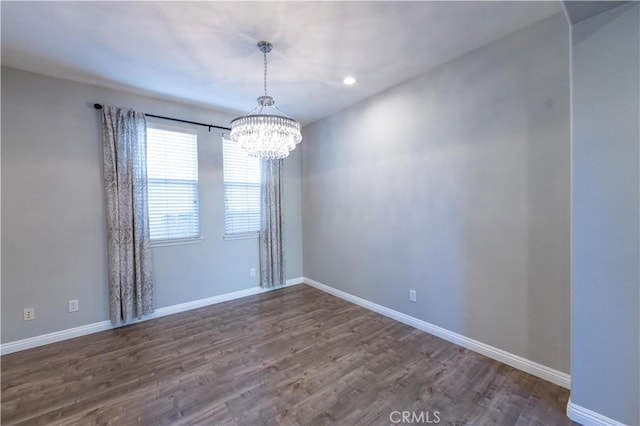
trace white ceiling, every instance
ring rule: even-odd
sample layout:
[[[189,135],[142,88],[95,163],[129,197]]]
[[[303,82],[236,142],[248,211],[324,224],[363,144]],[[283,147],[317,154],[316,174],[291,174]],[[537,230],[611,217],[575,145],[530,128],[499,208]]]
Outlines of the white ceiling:
[[[254,107],[256,97],[262,94],[262,56],[255,46],[256,41],[267,39],[275,45],[269,57],[269,91],[282,111],[306,124],[326,116],[561,10],[559,2],[227,2],[1,2],[2,65],[73,80],[214,107],[246,112]],[[343,86],[342,80],[349,73],[359,79],[355,86]]]
[[[573,25],[588,19],[599,14],[628,3],[630,1],[614,1],[610,0],[602,1],[596,1],[592,0],[588,1],[565,0],[563,2],[565,11],[567,16]]]

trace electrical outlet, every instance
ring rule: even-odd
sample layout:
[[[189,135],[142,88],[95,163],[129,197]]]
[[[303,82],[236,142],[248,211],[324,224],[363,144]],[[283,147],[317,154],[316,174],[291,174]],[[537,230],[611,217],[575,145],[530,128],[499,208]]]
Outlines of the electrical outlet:
[[[36,319],[35,318],[35,308],[31,307],[32,308],[25,308],[23,313],[23,317],[24,321],[28,321]]]
[[[409,300],[412,302],[416,302],[417,298],[416,291],[414,290],[409,290]]]
[[[251,277],[255,277],[256,275],[256,270],[255,268],[251,268],[250,271],[250,275]]]
[[[68,305],[68,312],[75,312],[79,311],[79,303],[78,299],[73,299],[75,300],[69,300]]]

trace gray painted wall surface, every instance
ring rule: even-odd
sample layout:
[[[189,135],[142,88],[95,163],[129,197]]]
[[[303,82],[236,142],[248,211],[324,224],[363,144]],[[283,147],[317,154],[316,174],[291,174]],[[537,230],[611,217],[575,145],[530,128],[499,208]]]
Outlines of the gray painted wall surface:
[[[378,95],[362,103],[306,127],[303,154],[303,235],[305,276],[315,280],[559,370],[569,372],[570,351],[569,146],[569,31],[565,18],[560,13]],[[417,303],[408,302],[408,289],[417,290]]]
[[[106,239],[102,174],[101,120],[99,113],[89,105],[96,102],[134,108],[145,112],[203,122],[226,125],[232,116],[226,113],[143,97],[2,67],[2,343],[88,324],[108,319],[106,271]],[[198,127],[202,244],[157,247],[153,249],[156,308],[163,307],[257,286],[257,278],[250,277],[249,268],[259,268],[256,238],[230,241],[223,240],[224,220],[221,132]],[[287,278],[302,276],[300,151],[296,150],[285,162],[285,205]],[[36,319],[27,323],[22,320],[23,308],[32,306],[36,308]],[[76,298],[80,300],[80,312],[68,313],[67,300]]]
[[[640,425],[640,193],[640,5],[636,4],[615,9],[574,26],[572,31],[573,45],[573,95],[572,250],[572,402],[629,425]]]

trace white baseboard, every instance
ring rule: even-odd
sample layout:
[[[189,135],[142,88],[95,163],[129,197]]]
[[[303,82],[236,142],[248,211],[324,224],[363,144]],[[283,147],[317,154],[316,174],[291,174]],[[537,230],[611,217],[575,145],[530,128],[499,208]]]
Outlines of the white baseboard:
[[[446,340],[528,373],[568,389],[570,388],[570,376],[562,372],[475,340],[427,322],[369,301],[305,277],[303,277],[304,283],[323,291],[388,317]]]
[[[593,411],[578,405],[569,400],[567,407],[567,415],[570,419],[583,425],[584,426],[625,426],[625,424],[612,419]]]
[[[253,295],[267,292],[303,283],[303,277],[287,280],[284,286],[269,288],[256,287],[179,304],[156,309],[152,314],[146,316],[141,320],[134,320],[122,325],[114,326],[108,320],[45,334],[7,343],[0,345],[0,354],[4,355],[40,346],[111,329],[173,314]]]
[[[85,335],[107,330],[114,328],[110,321],[103,321],[59,331],[11,342],[0,345],[0,354],[4,355],[28,349],[78,337]]]

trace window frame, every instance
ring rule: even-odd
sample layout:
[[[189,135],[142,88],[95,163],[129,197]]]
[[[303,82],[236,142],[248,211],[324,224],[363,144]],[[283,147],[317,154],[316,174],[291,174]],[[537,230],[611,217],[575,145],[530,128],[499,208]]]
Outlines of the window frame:
[[[188,126],[170,125],[160,121],[146,119],[147,135],[147,194],[148,206],[150,207],[148,191],[149,191],[149,183],[150,179],[148,173],[148,169],[149,159],[148,155],[149,139],[149,128],[180,133],[190,134],[195,136],[195,167],[196,177],[195,181],[196,189],[196,195],[195,199],[197,207],[196,209],[198,228],[198,232],[197,236],[189,238],[167,238],[152,240],[150,234],[150,247],[156,247],[171,246],[203,243],[202,231],[200,193],[200,181],[199,146],[199,134],[198,129],[192,126]],[[149,226],[151,229],[151,222]]]

